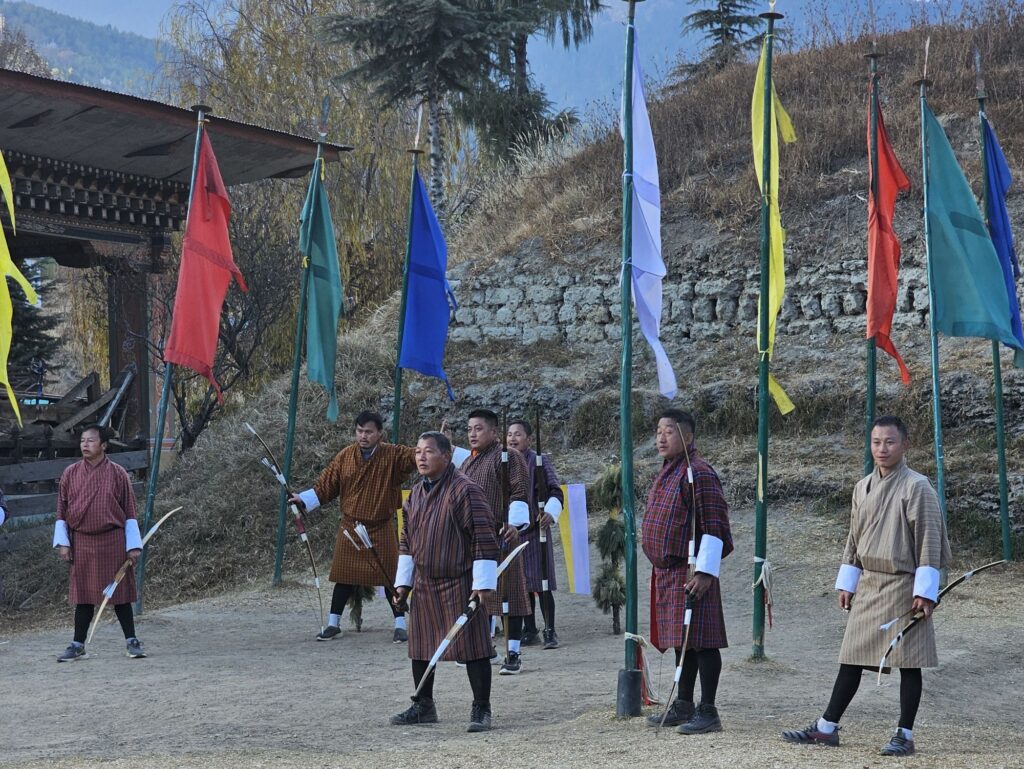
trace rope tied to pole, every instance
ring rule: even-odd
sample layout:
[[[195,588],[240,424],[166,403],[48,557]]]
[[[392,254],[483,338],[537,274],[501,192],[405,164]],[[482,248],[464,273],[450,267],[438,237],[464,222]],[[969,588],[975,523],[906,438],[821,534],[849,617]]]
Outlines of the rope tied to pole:
[[[759,586],[763,587],[763,598],[766,611],[769,629],[773,629],[773,617],[772,613],[773,601],[774,570],[771,562],[764,558],[754,556],[754,564],[762,563],[762,568],[759,576],[752,585],[752,592],[756,591]]]

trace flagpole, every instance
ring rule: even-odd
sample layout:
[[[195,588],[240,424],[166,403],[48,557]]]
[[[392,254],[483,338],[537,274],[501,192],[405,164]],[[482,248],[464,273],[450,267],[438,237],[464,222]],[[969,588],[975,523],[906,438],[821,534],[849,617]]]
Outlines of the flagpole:
[[[775,131],[773,116],[772,64],[774,23],[785,16],[773,10],[759,15],[767,21],[764,92],[760,266],[759,328],[758,333],[759,364],[758,407],[758,457],[755,538],[752,658],[764,659],[765,589],[761,576],[767,553],[767,493],[769,428],[769,369],[770,363],[768,349],[769,323],[770,251],[771,246],[770,227],[771,162]]]
[[[937,324],[935,308],[936,301],[934,267],[931,252],[931,234],[928,216],[929,202],[929,171],[925,108],[927,89],[932,83],[925,77],[915,83],[919,87],[920,101],[923,192],[924,202],[924,227],[927,270],[929,293],[929,316],[933,402],[933,424],[936,467],[936,484],[940,509],[944,523],[947,522],[944,455],[941,415],[941,401],[939,371],[939,354]]]
[[[401,358],[407,305],[412,243],[413,209],[414,198],[416,190],[415,179],[418,167],[418,157],[424,152],[419,149],[419,129],[417,129],[415,146],[408,151],[412,158],[408,212],[407,219],[407,240],[403,266],[402,290],[397,335],[391,438],[392,442],[396,444],[401,443],[401,420],[402,374]]]
[[[294,439],[297,417],[297,403],[299,380],[302,359],[303,337],[305,331],[310,273],[309,257],[303,257],[300,281],[300,300],[297,314],[293,353],[284,457],[282,470],[287,484],[289,480],[294,448]],[[279,586],[282,582],[283,560],[287,522],[288,494],[285,486],[281,486],[279,492],[279,512],[277,526],[275,549],[275,561],[272,581],[272,585]],[[326,138],[329,103],[328,97],[324,97],[318,127],[317,153],[311,174],[320,174],[323,161],[323,148]]]
[[[149,528],[155,502],[169,398],[172,387],[174,368],[173,364],[165,360],[163,384],[159,403],[156,428],[150,463],[143,520],[143,535]],[[209,106],[195,104],[192,108],[196,114],[197,122],[192,171],[190,180],[188,209],[187,209],[185,230],[187,233],[187,218],[191,213],[194,190],[204,125],[210,111]],[[135,614],[141,614],[143,610],[143,588],[146,550],[144,546],[138,562],[137,579],[137,599],[135,605]]]
[[[867,340],[866,403],[865,424],[864,475],[870,475],[874,468],[874,462],[871,450],[871,432],[876,413],[877,367],[877,339],[873,336]],[[865,56],[870,60],[871,90],[870,95],[870,133],[869,160],[871,173],[870,192],[877,208],[878,204],[878,170],[879,166],[878,149],[878,98],[877,91],[879,79],[877,61],[883,54],[878,53],[873,44],[872,52]]]
[[[632,245],[633,153],[633,64],[635,40],[635,4],[641,0],[626,0],[629,4],[626,43],[623,90],[623,119],[624,159],[622,213],[622,257],[620,278],[622,347],[620,381],[620,438],[622,505],[625,545],[624,562],[626,594],[625,630],[627,634],[636,634],[638,629],[638,608],[636,530],[634,507],[634,482],[631,397],[632,389]],[[631,717],[641,715],[641,673],[638,668],[636,641],[626,636],[624,668],[618,672],[616,711],[618,717]]]
[[[997,459],[998,463],[1000,514],[1003,555],[1004,560],[1012,560],[1013,552],[1008,507],[1008,492],[1003,403],[1002,373],[999,342],[994,339],[991,343],[992,352],[995,410]],[[982,211],[986,227],[990,227],[989,212],[987,151],[985,126],[987,119],[985,114],[987,95],[981,70],[980,52],[976,50],[975,55],[977,78],[976,98],[978,102],[979,118],[980,147],[982,162],[983,183]]]

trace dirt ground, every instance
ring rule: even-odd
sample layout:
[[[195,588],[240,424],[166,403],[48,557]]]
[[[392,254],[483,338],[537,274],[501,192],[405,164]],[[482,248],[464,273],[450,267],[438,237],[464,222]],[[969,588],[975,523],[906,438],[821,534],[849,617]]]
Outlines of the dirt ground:
[[[843,724],[841,749],[795,747],[778,740],[780,729],[801,727],[821,713],[831,685],[844,621],[831,589],[844,535],[843,527],[799,507],[774,509],[768,553],[776,568],[774,627],[767,637],[768,662],[750,662],[752,511],[732,511],[737,552],[723,563],[723,578],[730,637],[718,699],[725,732],[686,738],[667,728],[658,738],[640,719],[614,719],[616,672],[622,664],[623,643],[587,596],[558,595],[558,624],[563,646],[557,651],[526,650],[522,676],[493,678],[494,731],[480,736],[465,733],[471,697],[464,671],[442,664],[435,692],[442,721],[438,725],[401,729],[388,725],[387,717],[405,707],[413,685],[404,646],[392,645],[390,615],[380,600],[368,605],[362,634],[347,628],[342,640],[315,643],[316,622],[302,574],[285,589],[243,592],[149,612],[139,620],[139,633],[152,656],[144,660],[127,660],[116,624],[101,626],[85,660],[58,666],[53,659],[68,644],[69,626],[5,636],[0,647],[0,765],[16,767],[92,767],[254,769],[258,767],[472,767],[501,764],[554,767],[633,766],[770,767],[921,767],[1006,769],[1024,766],[1020,708],[1024,663],[1024,630],[1016,606],[1024,568],[993,569],[952,593],[936,615],[942,667],[926,672],[924,699],[915,732],[919,755],[905,760],[883,759],[876,754],[895,726],[899,686],[890,678],[880,689],[867,677]],[[672,660],[655,656],[652,663],[663,697],[671,684]],[[640,604],[641,632],[647,631],[648,605]],[[641,597],[645,596],[648,575],[641,557]],[[953,573],[974,564],[957,563]]]

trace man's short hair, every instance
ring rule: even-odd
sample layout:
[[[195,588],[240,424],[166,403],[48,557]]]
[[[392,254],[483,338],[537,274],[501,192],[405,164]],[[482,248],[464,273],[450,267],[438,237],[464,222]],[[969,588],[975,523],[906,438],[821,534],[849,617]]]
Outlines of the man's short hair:
[[[466,420],[477,418],[485,420],[492,428],[496,429],[498,428],[499,420],[497,415],[494,411],[484,408],[478,408],[470,412]]]
[[[691,433],[695,435],[696,431],[696,425],[695,418],[688,412],[678,409],[674,409],[670,408],[663,411],[660,416],[660,419],[670,419],[674,421],[678,424],[686,426]]]
[[[80,438],[86,432],[92,430],[97,432],[101,442],[108,443],[114,434],[113,430],[106,426],[95,423],[91,423],[82,427],[79,433]]]
[[[883,415],[875,419],[872,424],[872,430],[877,427],[892,427],[896,428],[904,440],[909,440],[909,432],[904,422],[898,417],[894,415]]]
[[[368,422],[372,422],[376,424],[378,430],[383,430],[383,418],[379,413],[368,410],[363,410],[355,417],[355,425],[359,427],[365,426]]]
[[[509,424],[509,429],[513,426],[518,425],[522,426],[523,430],[527,437],[531,437],[533,432],[531,424],[525,419],[521,418],[513,419]]]
[[[436,431],[429,431],[420,433],[419,440],[433,440],[438,450],[444,454],[451,454],[452,448],[450,440],[443,433]]]

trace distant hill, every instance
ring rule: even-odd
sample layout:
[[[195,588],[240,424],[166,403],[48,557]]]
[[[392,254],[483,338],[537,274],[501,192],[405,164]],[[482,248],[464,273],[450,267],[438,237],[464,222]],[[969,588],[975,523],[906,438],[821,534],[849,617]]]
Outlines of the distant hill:
[[[139,35],[120,31],[109,25],[102,26],[28,3],[0,1],[0,13],[8,25],[22,29],[43,59],[56,71],[55,76],[70,81],[138,95],[146,95],[151,92],[158,73],[157,53],[160,42]]]

